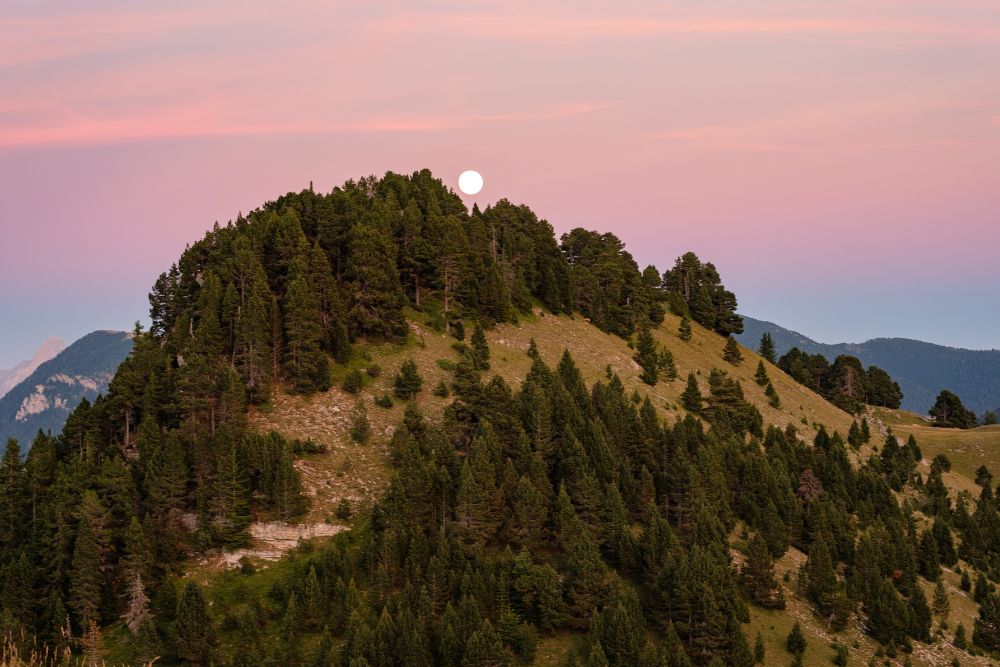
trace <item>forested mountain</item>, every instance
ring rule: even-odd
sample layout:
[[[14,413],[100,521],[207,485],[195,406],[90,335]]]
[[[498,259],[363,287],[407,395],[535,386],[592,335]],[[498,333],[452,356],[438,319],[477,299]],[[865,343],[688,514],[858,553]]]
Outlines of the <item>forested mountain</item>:
[[[787,600],[773,563],[793,550],[806,555],[794,597],[835,636],[857,626],[892,655],[931,640],[933,618],[925,587],[942,579],[942,565],[981,575],[979,620],[963,615],[975,652],[1000,650],[1000,599],[986,578],[1000,576],[1000,505],[988,470],[978,477],[977,494],[948,495],[946,458],[918,475],[919,445],[879,435],[758,360],[754,386],[743,386],[746,353],[731,338],[743,325],[715,267],[687,253],[666,272],[639,268],[614,235],[576,229],[559,239],[526,207],[504,202],[471,212],[428,171],[350,182],[328,194],[292,193],[209,233],[157,280],[150,295],[152,327],[140,332],[104,396],[80,404],[58,437],[39,436],[24,461],[14,441],[0,463],[0,624],[15,650],[72,650],[94,662],[108,655],[135,664],[411,666],[529,665],[543,641],[562,637],[569,645],[559,664],[614,667],[749,666],[765,660],[763,639],[746,635],[752,608],[780,610]],[[394,473],[372,507],[329,541],[304,546],[280,564],[256,574],[252,562],[206,587],[190,573],[210,550],[246,547],[253,522],[298,520],[309,507],[298,458],[325,445],[256,429],[247,412],[268,415],[289,393],[302,400],[356,394],[383,374],[370,353],[377,345],[422,349],[431,337],[451,340],[450,357],[435,360],[444,377],[432,391],[412,358],[402,362],[376,407],[406,404],[395,427],[374,433],[362,401],[352,411],[349,439],[362,447],[383,446]],[[571,353],[545,359],[536,343],[492,351],[485,330],[523,320],[568,320],[568,315],[633,354],[604,359],[604,373],[588,381]],[[766,656],[768,662],[801,661],[807,642],[796,624],[784,654]],[[515,355],[527,366],[514,382],[497,371]],[[783,402],[774,386],[789,387],[781,428],[766,420]],[[684,385],[677,402],[653,393],[660,383]],[[621,378],[641,368],[644,394]],[[830,414],[851,439],[815,420]],[[433,392],[437,405],[425,414],[419,399]]]
[[[946,388],[959,395],[967,407],[981,417],[987,410],[995,410],[1000,404],[1000,350],[979,351],[948,347],[904,338],[879,338],[860,343],[825,344],[814,341],[799,333],[785,329],[776,324],[743,316],[744,331],[736,337],[743,344],[755,350],[764,332],[771,332],[779,357],[794,347],[811,354],[821,354],[832,363],[840,354],[858,357],[865,365],[874,365],[887,371],[899,384],[903,394],[902,407],[925,416],[941,390]]]
[[[105,391],[118,366],[128,355],[132,346],[131,336],[125,332],[97,331],[83,337],[36,367],[34,371],[0,398],[0,442],[12,437],[28,445],[39,430],[58,434],[70,413],[83,401],[92,401]]]

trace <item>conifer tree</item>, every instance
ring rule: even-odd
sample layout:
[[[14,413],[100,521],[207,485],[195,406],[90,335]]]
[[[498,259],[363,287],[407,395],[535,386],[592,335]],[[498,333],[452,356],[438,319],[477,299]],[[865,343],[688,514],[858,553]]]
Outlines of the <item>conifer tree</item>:
[[[768,397],[770,406],[775,409],[779,408],[781,404],[781,400],[779,395],[771,382],[769,381],[765,389],[765,395]]]
[[[786,650],[793,655],[799,658],[803,655],[807,647],[807,642],[802,632],[800,624],[796,621],[786,640]]]
[[[636,350],[633,360],[642,368],[642,373],[639,375],[643,382],[650,385],[654,385],[658,382],[659,364],[659,359],[655,342],[648,325],[644,325],[639,330],[635,346]]]
[[[412,359],[407,359],[401,366],[394,380],[394,395],[401,400],[408,400],[421,391],[423,381],[419,373],[415,363]]]
[[[950,610],[950,602],[949,597],[944,585],[942,577],[939,577],[935,585],[932,605],[934,613],[942,617],[947,618]]]
[[[473,363],[476,369],[481,372],[490,369],[490,352],[483,327],[477,323],[470,341],[471,345],[470,352]]]
[[[330,387],[329,370],[329,361],[323,349],[324,334],[319,300],[306,280],[305,268],[300,261],[293,264],[286,293],[282,301],[284,316],[284,332],[286,341],[285,370],[294,388],[300,392],[324,391]]]
[[[213,507],[212,532],[218,542],[228,545],[244,545],[247,541],[246,530],[251,521],[249,484],[244,466],[235,444],[231,440],[218,458],[213,484],[212,503]]]
[[[738,365],[743,361],[743,356],[735,339],[730,336],[727,340],[723,353],[723,359],[734,365]]]
[[[763,665],[766,657],[764,641],[761,633],[758,631],[756,638],[754,649],[754,663]]]
[[[678,378],[678,374],[674,357],[671,351],[666,349],[660,351],[659,360],[659,371],[665,381],[672,381]]]
[[[703,398],[693,371],[688,376],[686,388],[681,396],[682,404],[687,411],[698,413],[702,408],[702,404]]]
[[[780,586],[774,576],[773,559],[763,538],[758,534],[751,539],[748,548],[747,560],[741,572],[745,587],[752,601],[765,608],[774,609],[783,609],[785,605],[784,597]]]
[[[216,643],[215,631],[200,586],[192,581],[188,581],[178,602],[173,629],[175,651],[181,659],[196,665],[210,664]]]
[[[765,332],[761,338],[758,350],[761,357],[774,365],[776,362],[776,352],[772,336],[771,336],[770,332]]]
[[[764,366],[763,361],[759,361],[757,369],[755,375],[755,380],[757,384],[763,387],[769,384],[770,382],[766,369]]]
[[[686,317],[682,317],[679,327],[678,334],[679,338],[684,341],[690,341],[692,337],[692,330],[691,321]]]
[[[73,551],[72,568],[70,575],[70,607],[74,612],[81,628],[87,629],[91,623],[101,623],[102,598],[104,594],[105,582],[104,575],[106,571],[109,549],[106,513],[95,491],[88,490],[83,493],[79,515],[79,527]]]

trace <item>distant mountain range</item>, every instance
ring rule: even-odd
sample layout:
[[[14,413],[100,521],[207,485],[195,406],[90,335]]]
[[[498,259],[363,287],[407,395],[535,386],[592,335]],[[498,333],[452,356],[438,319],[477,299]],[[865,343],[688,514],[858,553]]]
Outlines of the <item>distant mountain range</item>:
[[[23,361],[9,369],[0,369],[0,399],[28,377],[43,363],[53,358],[67,346],[61,338],[51,337],[44,341],[36,351],[31,359]]]
[[[6,443],[7,438],[16,438],[21,444],[25,452],[39,430],[59,433],[71,411],[85,398],[92,400],[105,391],[119,364],[127,357],[132,347],[131,334],[117,331],[98,331],[86,335],[50,358],[41,362],[17,384],[0,397],[0,443]],[[54,339],[49,339],[35,355],[36,359],[55,348]]]
[[[861,343],[826,344],[815,341],[800,333],[786,329],[776,324],[744,316],[744,333],[735,337],[746,347],[756,349],[763,334],[770,331],[779,357],[794,346],[811,354],[822,354],[831,362],[839,355],[845,354],[857,357],[866,365],[873,365],[883,368],[899,383],[904,395],[902,408],[925,415],[942,389],[948,389],[959,395],[966,406],[981,416],[986,410],[996,410],[1000,404],[1000,350],[972,350],[950,347],[904,338],[877,338]]]

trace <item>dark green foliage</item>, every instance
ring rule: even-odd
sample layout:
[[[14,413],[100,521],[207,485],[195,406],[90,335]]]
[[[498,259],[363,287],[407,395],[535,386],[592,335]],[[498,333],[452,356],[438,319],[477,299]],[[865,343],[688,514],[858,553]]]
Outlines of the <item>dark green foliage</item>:
[[[660,362],[656,344],[651,334],[649,326],[642,326],[639,330],[635,346],[636,352],[633,359],[643,369],[640,377],[646,384],[654,385],[658,382]]]
[[[663,318],[659,286],[644,279],[631,255],[624,250],[622,242],[612,234],[602,234],[577,228],[562,236],[560,248],[569,265],[570,283],[573,287],[573,300],[577,308],[598,327],[626,338],[640,327],[648,323],[658,324]]]
[[[693,372],[688,375],[686,388],[681,396],[682,404],[687,411],[696,413],[701,410],[703,398],[696,379]]]
[[[989,410],[984,413],[982,420],[982,425],[996,425],[998,422],[998,418],[996,410]]]
[[[696,322],[724,336],[741,333],[743,329],[742,318],[736,314],[737,304],[735,295],[723,286],[719,275],[713,264],[701,262],[695,254],[690,252],[677,259],[673,268],[664,273],[662,282],[663,288],[667,293],[679,297],[679,304],[687,311],[680,314],[689,316]]]
[[[807,648],[807,642],[802,632],[800,624],[796,622],[786,639],[786,650],[793,655],[800,658]]]
[[[747,560],[741,571],[744,586],[751,600],[762,607],[770,609],[783,609],[785,605],[784,597],[780,586],[774,576],[774,563],[766,543],[760,535],[755,535],[751,540],[748,547]]]
[[[743,356],[739,346],[735,339],[730,336],[727,339],[723,352],[723,359],[728,362],[734,365],[738,365],[743,361]]]
[[[404,400],[408,400],[421,391],[423,381],[419,373],[415,363],[412,359],[408,359],[401,365],[400,369],[395,378],[393,387],[395,397]]]
[[[181,659],[192,664],[209,664],[216,644],[216,637],[212,621],[209,615],[207,606],[199,585],[188,581],[178,602],[173,629],[173,638],[174,650]]]
[[[958,396],[949,390],[942,390],[938,396],[933,407],[929,411],[930,416],[934,419],[933,425],[938,427],[968,429],[978,426],[978,420],[975,414],[964,406]]]
[[[350,435],[352,440],[359,444],[367,444],[371,438],[372,430],[363,399],[356,405],[350,429]]]
[[[483,327],[477,323],[470,341],[471,345],[470,352],[473,364],[478,371],[482,372],[490,369],[490,352]]]
[[[658,360],[660,377],[668,382],[677,379],[678,374],[674,357],[671,351],[666,349],[661,349]]]
[[[346,374],[342,384],[342,390],[355,394],[361,391],[364,382],[362,372],[358,369],[353,369]]]
[[[773,364],[775,364],[777,359],[775,346],[770,332],[764,332],[760,340],[758,351],[761,357]]]
[[[375,399],[375,404],[380,407],[386,409],[392,408],[394,404],[391,396],[387,393],[383,393],[383,394]]]
[[[776,409],[780,407],[781,403],[781,400],[779,395],[771,382],[768,382],[765,390],[765,394],[768,398],[768,402],[771,407]]]
[[[435,388],[433,394],[438,397],[446,398],[450,395],[450,391],[447,384],[442,379]]]
[[[763,361],[759,361],[757,369],[755,373],[755,380],[758,385],[764,387],[771,383],[765,367]]]
[[[690,319],[689,320],[686,316],[682,317],[679,325],[678,336],[683,341],[690,341],[692,337],[692,328]]]
[[[882,369],[872,366],[865,370],[860,360],[850,355],[839,355],[831,365],[822,354],[810,355],[794,347],[777,361],[777,365],[799,383],[803,384],[844,410],[853,413],[859,413],[865,404],[899,409],[902,395],[897,383]]]
[[[979,616],[975,622],[972,638],[974,644],[988,651],[995,652],[1000,651],[1000,595],[991,591],[980,604]]]

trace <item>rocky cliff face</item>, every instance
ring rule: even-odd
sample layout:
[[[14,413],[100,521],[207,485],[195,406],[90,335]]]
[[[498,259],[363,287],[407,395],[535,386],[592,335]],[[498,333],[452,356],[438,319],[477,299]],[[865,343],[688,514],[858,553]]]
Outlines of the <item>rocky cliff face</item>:
[[[119,364],[126,358],[132,347],[131,335],[125,332],[109,331],[98,331],[85,336],[68,347],[60,350],[62,342],[57,339],[48,339],[32,361],[43,358],[29,373],[19,373],[23,379],[0,397],[0,442],[5,442],[7,438],[16,438],[21,444],[25,452],[39,430],[58,434],[71,411],[84,399],[93,400],[106,390]]]

